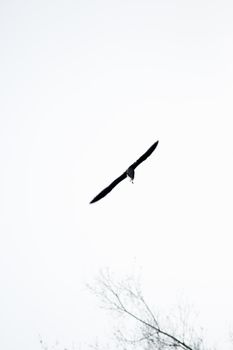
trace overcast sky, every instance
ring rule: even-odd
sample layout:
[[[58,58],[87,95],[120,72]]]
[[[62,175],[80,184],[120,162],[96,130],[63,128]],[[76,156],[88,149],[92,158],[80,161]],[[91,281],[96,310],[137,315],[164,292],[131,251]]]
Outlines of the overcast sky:
[[[181,296],[194,306],[206,331],[207,340],[222,350],[229,349],[229,331],[233,329],[232,233],[233,175],[232,101],[233,91],[233,6],[231,0],[124,0],[8,1],[2,0],[0,6],[0,165],[0,347],[5,350],[40,350],[38,334],[51,345],[57,340],[68,347],[89,343],[100,334],[102,341],[107,335],[104,312],[98,309],[98,302],[85,290],[85,283],[92,280],[101,268],[108,267],[120,276],[139,269],[146,294],[155,307],[173,306]],[[119,175],[157,140],[161,141],[157,149],[147,161],[137,169],[133,186],[127,179],[99,202],[89,205],[89,201],[101,190]]]

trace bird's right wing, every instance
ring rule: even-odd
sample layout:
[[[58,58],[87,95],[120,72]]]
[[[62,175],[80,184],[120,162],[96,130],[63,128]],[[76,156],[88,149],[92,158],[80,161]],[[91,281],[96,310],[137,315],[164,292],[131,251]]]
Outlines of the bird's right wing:
[[[90,203],[90,204],[95,202],[99,200],[105,196],[118,184],[127,177],[127,173],[125,171],[123,174],[116,179],[107,187],[103,190],[95,197],[94,197]]]
[[[157,146],[159,141],[156,141],[140,158],[130,166],[134,168],[132,169],[137,169],[135,168],[139,165],[150,156]]]

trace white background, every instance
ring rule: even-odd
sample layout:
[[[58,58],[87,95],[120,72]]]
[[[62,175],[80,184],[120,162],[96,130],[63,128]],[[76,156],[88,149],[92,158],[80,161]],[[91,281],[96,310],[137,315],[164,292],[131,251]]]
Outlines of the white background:
[[[58,341],[68,347],[89,343],[98,336],[107,337],[105,315],[98,307],[98,301],[85,290],[85,282],[91,282],[100,268],[107,267],[123,276],[135,268],[140,270],[143,286],[155,308],[162,305],[173,306],[181,295],[193,305],[206,332],[206,339],[220,349],[229,349],[229,332],[233,329],[232,236],[233,173],[232,168],[233,144],[232,136],[233,54],[233,7],[231,1],[140,0],[96,1],[87,0],[45,1],[2,1],[0,5],[0,97],[0,341],[3,350],[40,349],[38,334],[51,345]],[[87,204],[95,195],[119,175],[159,138],[158,149],[137,170],[134,184],[124,181],[106,197],[93,205]]]

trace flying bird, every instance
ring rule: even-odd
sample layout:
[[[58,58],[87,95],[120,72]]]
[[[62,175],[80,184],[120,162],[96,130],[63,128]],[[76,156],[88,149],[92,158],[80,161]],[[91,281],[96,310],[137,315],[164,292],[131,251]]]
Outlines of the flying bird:
[[[109,186],[104,189],[95,197],[94,197],[90,203],[90,204],[96,202],[105,196],[117,185],[128,176],[133,184],[133,182],[136,167],[139,165],[150,156],[157,146],[159,141],[157,141],[137,160],[131,165],[129,167],[125,172],[112,182]]]

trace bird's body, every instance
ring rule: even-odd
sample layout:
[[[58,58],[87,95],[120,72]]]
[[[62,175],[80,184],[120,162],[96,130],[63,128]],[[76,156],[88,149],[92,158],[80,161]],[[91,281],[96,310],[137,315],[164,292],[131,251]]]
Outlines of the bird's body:
[[[126,171],[127,175],[130,179],[133,184],[134,177],[135,171],[134,173],[134,169],[131,165]]]
[[[108,194],[114,187],[128,176],[129,177],[130,177],[132,183],[133,183],[135,172],[136,167],[141,164],[144,160],[148,158],[155,149],[157,146],[159,141],[156,141],[138,160],[131,165],[129,167],[125,172],[116,179],[107,187],[98,194],[90,203],[93,203],[99,200]]]

